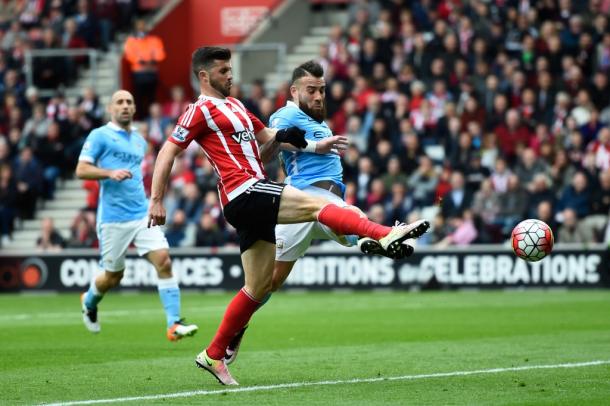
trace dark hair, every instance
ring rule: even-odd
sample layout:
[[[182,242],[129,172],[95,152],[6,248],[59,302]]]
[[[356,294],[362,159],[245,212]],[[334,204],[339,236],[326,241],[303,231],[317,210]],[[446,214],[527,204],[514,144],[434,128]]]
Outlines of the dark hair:
[[[292,83],[301,78],[307,76],[312,76],[317,78],[321,78],[324,73],[322,66],[318,62],[311,60],[300,65],[293,70],[292,79]]]
[[[192,57],[192,62],[191,67],[194,74],[197,78],[200,70],[208,70],[212,67],[215,60],[219,60],[226,61],[231,59],[231,52],[228,48],[212,47],[200,47],[193,52]]]

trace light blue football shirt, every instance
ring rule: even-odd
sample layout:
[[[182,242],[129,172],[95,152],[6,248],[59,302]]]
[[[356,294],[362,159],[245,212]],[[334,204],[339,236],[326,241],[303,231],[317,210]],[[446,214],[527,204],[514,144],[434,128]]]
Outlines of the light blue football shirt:
[[[132,178],[124,180],[120,182],[110,179],[99,180],[100,190],[97,217],[98,225],[102,223],[134,221],[145,217],[148,209],[148,200],[145,193],[141,166],[147,147],[146,140],[134,129],[129,133],[110,121],[104,126],[94,129],[88,136],[83,146],[78,161],[86,161],[104,169],[114,170],[119,169],[125,169],[131,172]]]
[[[345,189],[343,182],[343,170],[339,156],[335,154],[320,154],[305,152],[280,151],[287,178],[285,182],[297,188],[302,189],[318,181],[325,180],[331,180],[340,185],[343,193]],[[281,129],[295,126],[306,132],[305,138],[314,141],[319,141],[333,135],[331,130],[325,122],[319,123],[304,112],[293,101],[288,101],[286,105],[273,114],[270,118],[270,127]]]

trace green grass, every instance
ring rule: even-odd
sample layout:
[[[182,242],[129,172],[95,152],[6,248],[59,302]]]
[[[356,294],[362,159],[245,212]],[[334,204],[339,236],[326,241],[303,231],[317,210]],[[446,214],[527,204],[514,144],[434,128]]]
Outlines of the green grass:
[[[610,291],[528,291],[524,292],[363,293],[277,294],[254,318],[232,372],[243,387],[293,383],[375,378],[603,360],[610,360]],[[231,295],[183,293],[183,314],[201,327],[197,336],[174,344],[166,341],[164,316],[156,294],[109,294],[100,305],[102,333],[90,335],[81,324],[78,295],[0,295],[0,404],[32,404],[140,396],[223,389],[210,375],[194,367],[194,356],[211,340]],[[184,397],[137,400],[125,404],[165,404],[321,405],[382,404],[587,405],[610,404],[610,364],[572,368],[535,369],[463,376],[436,377],[271,389],[248,392],[199,394]]]

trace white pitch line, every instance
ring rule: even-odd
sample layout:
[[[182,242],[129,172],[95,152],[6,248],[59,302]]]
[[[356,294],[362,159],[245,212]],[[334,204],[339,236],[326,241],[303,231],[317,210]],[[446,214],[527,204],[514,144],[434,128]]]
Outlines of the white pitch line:
[[[67,311],[58,312],[24,313],[0,315],[0,323],[38,319],[68,319],[76,317],[81,320],[80,307],[75,311],[65,312]],[[105,317],[132,317],[135,315],[156,315],[163,314],[163,309],[160,307],[155,309],[151,308],[147,309],[119,310],[104,310],[100,313]],[[225,310],[227,306],[209,306],[204,308],[192,308],[182,309],[182,313],[213,313]]]
[[[153,395],[103,399],[61,402],[48,404],[42,404],[48,406],[60,406],[83,405],[106,403],[116,403],[136,401],[152,400],[223,394],[265,391],[316,386],[324,386],[348,384],[371,383],[386,381],[416,380],[421,379],[450,377],[476,375],[481,374],[490,374],[530,370],[543,369],[575,368],[610,364],[610,360],[596,360],[585,362],[556,364],[552,365],[535,365],[516,367],[487,369],[466,371],[459,371],[436,373],[387,377],[367,378],[359,378],[344,380],[288,383],[272,385],[243,387],[232,389],[206,390],[202,390]]]

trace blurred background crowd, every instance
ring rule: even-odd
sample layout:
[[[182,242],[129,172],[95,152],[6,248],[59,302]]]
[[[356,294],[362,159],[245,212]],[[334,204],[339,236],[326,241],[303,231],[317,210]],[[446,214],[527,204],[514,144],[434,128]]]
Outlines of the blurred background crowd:
[[[514,225],[525,218],[538,218],[550,224],[558,242],[610,242],[608,219],[610,203],[610,1],[531,0],[359,0],[348,4],[349,24],[334,27],[327,43],[320,47],[318,61],[325,67],[328,123],[335,133],[349,135],[351,146],[343,158],[347,202],[363,209],[371,219],[385,224],[425,217],[433,221],[433,229],[419,243],[439,246],[506,242]],[[52,199],[56,180],[72,176],[81,143],[90,130],[104,122],[104,109],[93,90],[87,88],[76,103],[68,103],[60,94],[47,100],[39,99],[35,88],[25,89],[22,68],[23,47],[64,47],[80,43],[104,47],[118,30],[126,30],[137,11],[129,1],[108,1],[118,19],[106,18],[110,11],[83,1],[0,1],[0,234],[9,236],[16,218],[32,218],[37,200]],[[214,170],[195,144],[175,162],[169,187],[167,237],[171,246],[222,246],[236,243],[235,231],[224,222],[216,191]],[[146,186],[149,190],[156,153],[187,104],[184,88],[175,87],[165,103],[151,103],[138,125],[141,133],[149,140],[149,151],[143,164]],[[97,183],[85,182],[89,197],[72,228],[72,239],[53,238],[53,225],[44,223],[39,246],[96,246],[95,221]],[[287,81],[275,94],[266,93],[263,81],[254,81],[245,93],[238,82],[231,92],[265,123],[273,112],[284,105],[289,94]],[[281,181],[284,175],[276,162],[266,167],[270,177]],[[44,65],[37,75],[48,80],[61,80]]]

